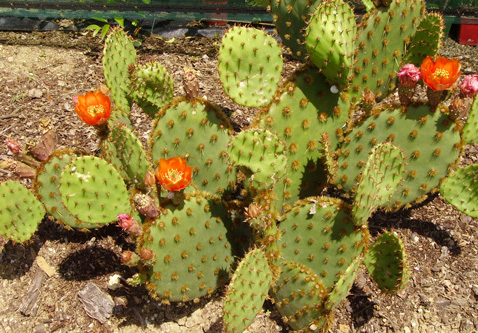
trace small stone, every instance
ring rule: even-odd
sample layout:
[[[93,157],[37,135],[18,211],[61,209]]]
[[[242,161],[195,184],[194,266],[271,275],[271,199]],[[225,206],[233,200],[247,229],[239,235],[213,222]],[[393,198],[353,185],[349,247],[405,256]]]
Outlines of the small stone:
[[[417,233],[413,232],[410,238],[411,238],[412,242],[418,242],[419,240],[419,235],[418,237]]]
[[[119,274],[115,274],[111,276],[110,277],[108,283],[108,287],[110,290],[114,290],[118,289],[122,287],[121,281],[121,277]]]
[[[43,91],[41,89],[35,88],[33,88],[28,91],[27,96],[31,98],[41,98],[43,95]]]

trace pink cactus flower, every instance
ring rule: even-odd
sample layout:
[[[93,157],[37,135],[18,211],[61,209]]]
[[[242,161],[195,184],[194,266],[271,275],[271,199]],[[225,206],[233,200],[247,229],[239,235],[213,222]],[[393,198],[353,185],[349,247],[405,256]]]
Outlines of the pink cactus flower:
[[[414,65],[410,63],[409,63],[400,68],[398,75],[399,81],[402,86],[410,88],[414,87],[421,78],[421,73],[420,68],[419,68]]]
[[[123,230],[124,231],[131,235],[138,236],[142,235],[142,226],[133,218],[127,214],[120,214],[117,216],[118,222],[118,226],[122,228]]]
[[[460,91],[463,96],[466,97],[474,97],[478,92],[478,74],[473,74],[465,76],[461,83],[460,87]]]

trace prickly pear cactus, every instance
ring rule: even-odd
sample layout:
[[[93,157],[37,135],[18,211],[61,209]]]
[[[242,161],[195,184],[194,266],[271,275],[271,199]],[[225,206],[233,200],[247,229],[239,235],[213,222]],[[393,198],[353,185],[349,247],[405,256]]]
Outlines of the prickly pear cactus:
[[[350,95],[352,102],[358,102],[364,91],[371,91],[376,95],[378,100],[383,99],[396,88],[396,74],[400,65],[400,60],[406,49],[407,44],[415,33],[425,11],[425,6],[423,0],[393,0],[389,7],[380,7],[363,16],[358,35],[357,43],[358,49],[355,56],[356,62],[353,67],[353,71],[350,77]]]
[[[317,7],[310,20],[305,33],[306,48],[310,56],[310,60],[318,67],[323,75],[332,83],[337,83],[343,87],[347,81],[349,70],[353,62],[353,53],[355,49],[355,42],[357,31],[355,17],[353,10],[349,5],[341,0],[334,0],[332,1],[324,1]]]
[[[15,242],[20,243],[27,241],[31,238],[45,214],[45,210],[40,201],[36,198],[34,194],[25,187],[19,183],[11,180],[8,180],[0,184],[0,235]]]
[[[263,31],[253,28],[249,28],[236,26],[228,30],[223,37],[218,56],[218,71],[221,82],[226,93],[237,103],[245,106],[254,107],[264,106],[269,103],[277,89],[278,84],[283,65],[282,53],[280,47],[274,38]]]
[[[42,165],[38,171],[35,183],[35,189],[38,196],[49,214],[57,220],[57,222],[66,226],[77,228],[87,228],[87,229],[100,227],[100,225],[96,223],[89,223],[81,221],[74,217],[66,207],[62,200],[61,193],[59,189],[61,175],[66,165],[68,165],[71,161],[77,157],[76,153],[70,150],[57,150]]]
[[[478,143],[478,98],[475,98],[474,100],[467,119],[463,129],[463,134],[462,136],[465,143],[470,144],[474,144]]]
[[[237,167],[243,167],[243,173],[249,176],[253,187],[257,189],[267,189],[271,188],[285,175],[287,162],[286,149],[284,143],[273,134],[267,130],[251,129],[241,132],[232,139],[228,147],[231,164]]]
[[[284,44],[291,49],[293,56],[300,60],[305,62],[308,56],[306,48],[303,34],[310,16],[321,2],[321,0],[310,1],[310,0],[277,0],[275,1],[271,1],[271,10],[276,29]]]
[[[286,168],[287,174],[284,180],[285,189],[284,196],[289,205],[293,204],[301,195],[304,190],[309,189],[309,195],[317,195],[321,188],[320,184],[325,185],[326,172],[321,173],[319,167],[321,155],[319,141],[321,132],[333,133],[329,143],[334,150],[339,140],[335,132],[340,132],[346,121],[349,113],[345,97],[337,93],[331,92],[330,87],[324,76],[320,74],[316,68],[306,67],[289,80],[282,89],[278,91],[270,106],[262,111],[255,125],[260,128],[264,128],[277,135],[287,146],[289,162]],[[307,173],[309,167],[314,172]],[[317,184],[320,188],[314,188]]]
[[[357,187],[357,192],[354,199],[353,211],[354,221],[356,225],[364,225],[368,220],[371,215],[378,207],[390,205],[390,200],[395,192],[399,189],[399,183],[402,179],[405,167],[405,161],[403,152],[397,147],[389,142],[384,142],[373,147],[363,171],[360,177],[360,181]]]
[[[125,183],[115,168],[102,159],[90,156],[78,157],[65,166],[61,175],[59,189],[62,201],[70,213],[77,219],[86,223],[105,224],[110,223],[116,220],[118,215],[123,213],[130,214],[131,212],[128,192]]]
[[[188,100],[184,98],[179,98],[170,106],[162,110],[156,120],[151,136],[152,157],[153,165],[158,165],[161,158],[168,158],[180,155],[187,160],[188,164],[194,167],[193,181],[200,190],[215,194],[222,194],[235,180],[233,168],[228,165],[228,159],[227,146],[232,129],[229,121],[219,108],[208,102],[201,99]],[[191,185],[185,191],[190,191],[194,189]]]
[[[229,241],[229,232],[225,224],[229,223],[225,207],[213,197],[205,197],[199,194],[195,194],[187,197],[179,206],[165,205],[163,212],[159,218],[145,222],[138,252],[144,266],[142,275],[148,289],[152,295],[166,302],[186,301],[196,299],[210,294],[227,280],[229,276],[230,266],[233,262],[232,247]]]
[[[462,145],[460,135],[461,126],[449,120],[448,115],[439,111],[433,112],[428,105],[417,105],[405,108],[399,107],[384,110],[360,121],[345,138],[344,143],[339,152],[337,176],[337,184],[347,192],[356,191],[356,184],[365,165],[370,151],[376,144],[387,141],[394,143],[404,152],[407,163],[402,187],[392,196],[390,207],[398,208],[409,204],[419,199],[423,199],[431,191],[437,188],[441,179],[445,177],[460,155]]]
[[[447,201],[462,212],[472,217],[477,218],[478,216],[478,208],[477,210],[478,203],[477,199],[478,187],[478,164],[474,164],[452,172],[449,176],[445,178],[440,187],[440,192]]]
[[[273,289],[273,296],[280,312],[294,329],[303,329],[312,325],[324,325],[327,321],[332,305],[338,303],[337,295],[347,295],[343,285],[351,286],[350,279],[353,274],[347,271],[351,265],[356,266],[355,259],[361,257],[369,236],[366,228],[361,228],[354,225],[350,206],[339,199],[335,199],[323,197],[315,197],[300,201],[286,213],[284,220],[280,223],[279,228],[282,232],[280,240],[282,259],[287,265],[291,265],[292,269],[284,269],[277,284]],[[305,298],[320,297],[314,302],[308,301],[304,303],[304,296],[293,287],[287,285],[297,283],[295,278],[297,271],[304,270],[305,276],[310,276],[310,288],[317,284],[322,287],[316,289],[317,295],[306,296]],[[338,281],[344,274],[348,277],[347,283]],[[339,282],[340,291],[332,292]],[[282,287],[289,291],[281,291]],[[328,297],[334,295],[333,300]]]
[[[364,263],[372,277],[382,291],[386,293],[395,293],[405,285],[408,280],[409,274],[409,269],[407,265],[405,249],[402,241],[394,232],[385,232],[376,240],[372,247],[370,247],[364,259]]]
[[[114,125],[111,129],[107,139],[102,142],[102,147],[103,149],[101,154],[104,159],[118,170],[128,184],[130,184],[137,188],[143,189],[147,186],[144,183],[144,179],[148,170],[152,170],[151,163],[148,161],[147,154],[139,140],[128,127],[121,123]]]
[[[437,13],[427,13],[419,25],[415,34],[411,39],[410,44],[407,48],[407,52],[405,56],[402,60],[402,64],[412,63],[417,66],[420,66],[424,58],[428,56],[436,57],[440,49],[443,38],[444,20],[441,14]]]
[[[172,101],[174,90],[174,83],[172,78],[164,67],[158,62],[151,61],[144,64],[135,64],[129,67],[130,78],[131,82],[129,86],[129,95],[141,108],[145,112],[153,118],[160,110],[163,106]]]
[[[112,29],[106,40],[103,58],[103,67],[106,84],[110,90],[116,108],[111,115],[111,119],[120,118],[127,118],[130,110],[130,104],[127,98],[130,82],[128,71],[128,67],[136,62],[136,51],[130,38],[122,28]]]
[[[272,274],[266,257],[261,249],[257,248],[250,251],[246,255],[241,261],[235,271],[227,290],[224,302],[223,317],[226,332],[241,332],[252,323],[257,314],[262,308],[264,302],[268,294],[268,291],[272,282]]]

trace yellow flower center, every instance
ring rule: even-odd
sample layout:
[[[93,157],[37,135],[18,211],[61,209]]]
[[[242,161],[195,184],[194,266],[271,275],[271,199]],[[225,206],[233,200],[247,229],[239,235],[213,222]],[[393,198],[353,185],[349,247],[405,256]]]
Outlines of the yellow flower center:
[[[433,76],[436,78],[441,78],[443,77],[448,78],[449,76],[449,72],[446,70],[441,68],[437,68],[433,74]]]
[[[167,173],[166,172],[166,177],[171,183],[175,184],[182,180],[183,179],[183,175],[184,173],[178,170],[174,169],[169,169]]]
[[[105,112],[103,105],[100,104],[96,105],[88,106],[87,111],[90,115],[94,116],[99,113],[102,114]]]

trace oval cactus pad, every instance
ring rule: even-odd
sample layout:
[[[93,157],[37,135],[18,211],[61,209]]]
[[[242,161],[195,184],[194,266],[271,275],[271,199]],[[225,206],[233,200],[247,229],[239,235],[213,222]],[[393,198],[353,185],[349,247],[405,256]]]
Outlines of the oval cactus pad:
[[[0,184],[0,235],[19,243],[23,242],[31,238],[37,228],[45,213],[45,210],[38,199],[29,190],[19,183],[11,180],[9,180]]]
[[[277,88],[283,65],[282,53],[280,47],[274,38],[263,31],[258,29],[242,27],[233,27],[227,31],[222,40],[220,48],[218,70],[222,85],[229,97],[239,104],[250,107],[257,107],[269,104]]]
[[[61,176],[60,185],[60,190],[63,202],[70,212],[78,219],[82,221],[104,224],[114,221],[119,213],[123,213],[130,210],[130,205],[129,198],[126,186],[122,178],[113,166],[109,165],[106,161],[96,157],[90,156],[85,156],[78,158],[66,166]]]

